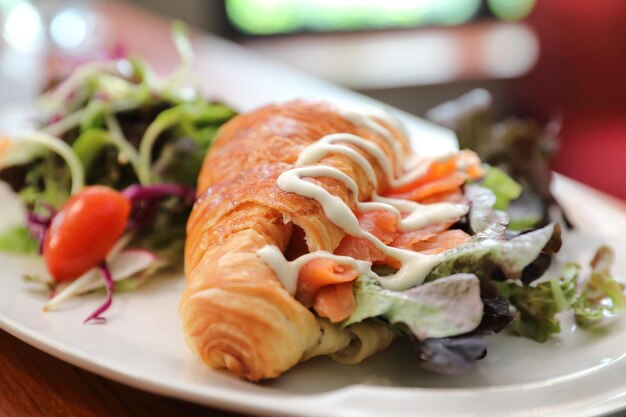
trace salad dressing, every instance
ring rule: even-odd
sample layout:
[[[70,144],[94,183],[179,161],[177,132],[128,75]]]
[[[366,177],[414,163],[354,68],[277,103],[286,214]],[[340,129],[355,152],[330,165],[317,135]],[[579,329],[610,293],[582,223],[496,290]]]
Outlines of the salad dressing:
[[[322,167],[327,169],[308,169],[317,167],[304,167],[307,169],[297,168],[286,172],[301,172],[300,177],[305,176],[313,177],[322,176],[328,176],[341,181],[349,188],[353,195],[358,210],[362,212],[377,210],[382,210],[390,212],[396,216],[398,229],[402,231],[409,231],[432,224],[438,223],[465,215],[468,210],[467,205],[460,204],[440,203],[424,205],[411,201],[381,197],[374,191],[370,202],[359,202],[357,185],[351,178],[336,168]],[[359,165],[375,189],[379,185],[375,172],[369,161],[356,151],[344,144],[337,144],[333,142],[349,143],[359,147],[374,157],[393,186],[398,186],[411,181],[426,173],[428,165],[414,171],[399,179],[394,179],[391,161],[379,146],[356,135],[345,133],[325,135],[317,142],[305,148],[301,153],[296,163],[299,166],[316,163],[330,153],[340,153],[350,158]],[[276,181],[284,183],[291,174],[285,173]],[[290,187],[289,191],[300,194],[297,187]],[[409,212],[408,216],[403,218],[401,212]],[[287,191],[279,184],[280,189]]]
[[[265,261],[274,271],[285,288],[291,295],[295,295],[297,288],[298,276],[301,267],[311,260],[320,258],[334,260],[343,265],[348,265],[361,274],[374,278],[378,278],[371,270],[371,263],[366,261],[358,260],[348,256],[342,256],[333,254],[327,251],[317,251],[303,255],[292,261],[288,261],[278,247],[274,245],[267,245],[257,251],[257,255]]]
[[[359,112],[351,111],[345,111],[340,113],[342,117],[350,121],[355,125],[367,128],[380,136],[386,140],[393,153],[395,158],[398,162],[397,166],[397,170],[401,169],[405,163],[406,155],[400,142],[395,139],[389,130],[379,123],[371,116]],[[388,114],[385,114],[386,118],[379,114],[377,117],[381,118],[387,123],[397,128],[401,128],[400,123]]]
[[[276,183],[281,190],[314,199],[320,203],[327,218],[351,236],[365,238],[388,256],[399,260],[403,265],[396,273],[386,276],[380,276],[372,271],[370,262],[357,260],[350,257],[334,255],[323,250],[310,253],[290,262],[285,259],[281,251],[276,246],[266,246],[256,253],[272,267],[289,293],[295,293],[300,267],[312,259],[319,257],[334,259],[340,263],[350,265],[360,273],[377,279],[385,289],[402,290],[421,284],[430,271],[441,262],[441,255],[427,255],[404,249],[388,246],[374,235],[362,229],[354,212],[342,199],[332,194],[320,185],[301,179],[305,177],[327,177],[343,182],[352,193],[357,210],[363,212],[375,210],[382,210],[393,213],[396,217],[398,230],[408,231],[455,218],[467,214],[468,206],[461,204],[440,203],[425,205],[410,201],[383,197],[374,192],[370,202],[360,202],[357,183],[349,176],[337,168],[322,165],[302,166],[317,162],[330,153],[341,153],[359,165],[375,188],[378,184],[374,169],[369,161],[346,143],[356,146],[370,154],[378,163],[393,187],[408,184],[426,173],[429,166],[424,164],[404,175],[396,177],[391,160],[379,146],[356,135],[345,133],[338,133],[325,136],[302,151],[294,168],[286,171],[279,176]],[[387,140],[397,161],[404,162],[405,155],[400,143],[394,139],[390,131],[368,116],[350,113],[349,119],[374,131]],[[403,217],[402,212],[409,214]]]

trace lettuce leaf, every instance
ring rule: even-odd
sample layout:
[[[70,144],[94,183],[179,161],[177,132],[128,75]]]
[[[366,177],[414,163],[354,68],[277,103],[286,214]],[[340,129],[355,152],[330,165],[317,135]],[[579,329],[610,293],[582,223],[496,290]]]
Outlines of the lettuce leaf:
[[[483,303],[483,317],[479,326],[470,335],[481,335],[479,336],[497,334],[509,326],[513,321],[515,317],[511,309],[511,305],[508,299],[501,294],[495,282],[482,280],[481,283],[481,296]]]
[[[588,327],[600,323],[603,318],[610,317],[626,311],[626,297],[624,285],[615,280],[610,271],[614,256],[614,252],[609,248],[604,246],[599,248],[591,263],[592,273],[579,285],[580,266],[574,263],[569,263],[564,266],[561,276],[534,286],[523,286],[516,283],[499,283],[498,285],[503,295],[507,297],[516,310],[516,318],[511,328],[518,335],[531,338],[539,342],[546,342],[552,335],[560,332],[560,324],[556,315],[562,311],[574,310],[576,322],[583,327]]]
[[[18,192],[20,198],[27,207],[31,206],[36,207],[46,204],[56,208],[61,206],[65,202],[69,196],[70,191],[71,177],[65,165],[56,155],[48,154],[30,164],[26,165],[27,168],[20,173],[24,176],[18,179],[14,178],[15,182],[10,184],[14,191]],[[0,171],[0,179],[4,179],[2,176],[3,171]],[[19,188],[14,187],[19,184]]]
[[[422,368],[446,375],[457,375],[467,372],[472,369],[476,361],[485,357],[487,353],[487,346],[485,341],[479,336],[462,337],[420,340],[416,338],[412,338],[414,348],[417,354],[418,362]]]
[[[72,148],[87,171],[98,155],[103,149],[106,146],[111,144],[109,137],[109,133],[100,128],[90,128],[83,131],[79,137],[73,143]]]
[[[360,277],[355,285],[356,309],[344,324],[348,325],[372,317],[382,317],[394,324],[401,323],[407,326],[411,333],[420,340],[448,337],[467,333],[473,330],[480,324],[483,314],[483,304],[480,297],[480,283],[476,276],[469,274],[456,274],[404,291],[392,291],[384,289],[373,279],[365,277]]]
[[[614,262],[615,255],[612,249],[606,246],[599,248],[591,262],[592,271],[589,277],[583,284],[575,304],[576,321],[580,326],[587,327],[593,325],[603,318],[621,313],[626,312],[626,297],[624,285],[620,283],[612,276],[611,269]]]
[[[38,253],[39,247],[39,243],[31,237],[26,227],[22,225],[18,225],[4,231],[4,232],[0,234],[0,252],[20,254],[34,254]]]
[[[495,210],[494,207],[496,203],[496,197],[493,191],[480,185],[472,184],[464,187],[464,194],[470,203],[470,210],[468,214],[468,220],[470,228],[473,233],[477,233],[482,232],[490,228],[494,228],[499,227],[498,224],[506,225],[508,220],[507,216],[505,212]]]
[[[482,336],[496,334],[510,325],[514,318],[513,314],[510,309],[510,302],[502,296],[494,283],[482,281],[480,287],[481,296],[483,303],[483,315],[480,323],[477,328],[468,333],[456,336],[436,339],[436,338],[421,340],[414,336],[410,335],[414,349],[417,354],[418,363],[422,368],[445,375],[456,375],[464,373],[472,369],[476,361],[486,356],[487,352],[487,345]]]
[[[552,335],[560,332],[561,328],[556,314],[569,309],[576,303],[576,286],[580,269],[577,264],[567,264],[561,276],[535,286],[523,286],[516,283],[501,284],[501,292],[507,296],[517,312],[516,318],[511,327],[512,331],[520,336],[527,337],[542,343],[549,340]]]
[[[511,232],[507,230],[508,218],[506,213],[493,208],[496,198],[491,190],[476,184],[465,186],[465,195],[471,206],[468,216],[469,230],[475,234],[465,243],[445,252],[443,261],[428,274],[427,281],[457,273],[473,273],[483,281],[507,279],[511,280],[522,279],[526,284],[541,276],[550,265],[553,256],[561,247],[560,228],[558,224],[550,224],[542,228],[525,233]]]
[[[469,241],[450,250],[445,253],[443,262],[434,268],[428,276],[426,280],[433,280],[456,273],[473,273],[482,280],[500,280],[504,279],[511,280],[521,279],[525,282],[531,282],[545,272],[551,261],[551,255],[560,248],[560,228],[558,224],[551,224],[540,229],[525,233],[508,240],[505,231],[505,223],[499,221],[497,224],[471,237]]]
[[[493,207],[498,210],[506,210],[512,200],[519,198],[522,192],[522,186],[503,171],[496,167],[489,167],[485,176],[481,182],[482,187],[489,189],[495,194],[495,201]]]

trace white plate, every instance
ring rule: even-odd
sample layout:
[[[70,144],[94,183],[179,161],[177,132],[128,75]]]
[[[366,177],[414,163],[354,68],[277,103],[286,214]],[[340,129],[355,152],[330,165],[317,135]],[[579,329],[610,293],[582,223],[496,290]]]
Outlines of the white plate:
[[[539,344],[520,338],[499,336],[489,339],[489,354],[472,373],[457,377],[442,377],[420,370],[414,362],[409,347],[400,343],[357,366],[341,366],[321,357],[300,365],[276,381],[254,384],[241,381],[225,373],[207,369],[190,353],[184,343],[177,308],[184,282],[181,276],[155,279],[136,293],[117,295],[105,325],[82,325],[82,321],[101,301],[101,296],[93,295],[68,303],[61,311],[42,313],[41,307],[47,297],[22,284],[21,275],[43,268],[41,262],[35,258],[0,255],[0,327],[32,345],[73,364],[107,377],[145,390],[217,407],[266,415],[374,416],[379,415],[410,416],[501,416],[508,415],[561,416],[595,415],[626,408],[626,321],[619,321],[604,335],[574,330],[571,324],[564,325],[563,334],[549,343]],[[198,39],[199,70],[209,92],[242,109],[249,109],[268,102],[297,97],[312,97],[326,99],[342,105],[381,105],[372,100],[304,76],[289,69],[265,61],[229,43],[210,38]],[[626,209],[595,191],[559,177],[557,192],[586,236],[582,243],[609,242],[624,256],[626,228]],[[420,150],[439,152],[453,145],[453,134],[398,111]],[[564,253],[587,260],[591,252],[574,243]],[[1,195],[0,219],[8,223],[11,209]],[[622,258],[616,270],[626,276],[626,259]]]

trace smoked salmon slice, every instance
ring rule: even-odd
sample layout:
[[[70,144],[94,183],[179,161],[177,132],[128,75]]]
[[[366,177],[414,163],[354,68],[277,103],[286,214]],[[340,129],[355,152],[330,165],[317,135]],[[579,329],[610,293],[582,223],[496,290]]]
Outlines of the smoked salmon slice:
[[[307,307],[313,306],[316,296],[321,288],[329,285],[341,283],[349,283],[357,278],[359,273],[347,265],[342,265],[331,259],[318,258],[310,261],[303,265],[299,272],[297,288],[295,298],[302,304]]]
[[[460,219],[452,219],[448,222],[427,226],[423,228],[406,232],[398,231],[396,225],[396,217],[391,213],[379,210],[357,214],[359,223],[364,230],[372,234],[389,246],[418,251],[415,245],[420,242],[432,240],[449,229],[449,228]],[[369,240],[365,238],[346,235],[334,252],[338,255],[349,256],[357,259],[371,262],[375,264],[385,264],[395,268],[400,268],[401,262],[395,258],[389,257]],[[439,241],[434,240],[430,245],[425,246],[426,250],[433,250]],[[445,247],[442,251],[449,248]]]
[[[363,230],[370,233],[387,245],[397,238],[398,234],[396,227],[396,216],[392,213],[381,210],[376,210],[363,213],[357,213],[358,220],[360,225]],[[338,255],[350,256],[356,259],[368,261],[374,263],[379,263],[387,260],[387,256],[383,251],[379,249],[369,239],[347,235],[342,240],[334,252]]]
[[[443,202],[456,204],[463,203],[465,200],[461,189],[456,189],[456,190],[435,194],[429,197],[425,198],[420,201],[421,204],[428,204],[441,203]]]
[[[344,320],[350,317],[356,306],[356,300],[354,295],[352,282],[336,284],[323,287],[319,290],[315,298],[314,304],[314,308],[320,317],[327,317],[331,322],[336,323]]]
[[[454,229],[452,230],[448,230],[425,240],[413,242],[411,248],[418,252],[431,255],[438,254],[447,250],[453,248],[466,242],[471,237],[462,230]]]
[[[447,176],[419,186],[408,191],[400,193],[389,193],[385,194],[386,197],[410,200],[418,202],[437,194],[454,191],[461,187],[467,181],[467,175],[462,172],[455,171]]]
[[[454,172],[457,168],[457,162],[455,157],[452,157],[445,161],[435,161],[431,162],[426,173],[409,183],[396,187],[392,187],[387,191],[391,194],[400,194],[414,189],[447,176]]]

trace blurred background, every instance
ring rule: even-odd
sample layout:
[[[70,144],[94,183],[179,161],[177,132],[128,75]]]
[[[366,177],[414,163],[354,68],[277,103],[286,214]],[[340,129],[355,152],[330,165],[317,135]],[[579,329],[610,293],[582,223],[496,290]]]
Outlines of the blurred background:
[[[179,18],[197,28],[234,41],[261,54],[421,116],[431,107],[476,88],[485,88],[493,95],[497,119],[513,115],[537,119],[541,124],[556,120],[561,124],[560,145],[553,160],[554,170],[626,200],[626,1],[622,0],[436,0],[135,0],[118,1],[112,9],[109,0],[75,1],[45,0],[0,0],[0,107],[26,104],[44,88],[50,74],[58,74],[86,60],[122,55],[126,52],[124,40],[109,24],[126,6],[144,9],[146,21],[153,19],[152,14]],[[140,32],[144,22],[138,18],[128,30]],[[151,55],[157,60],[159,44]]]

